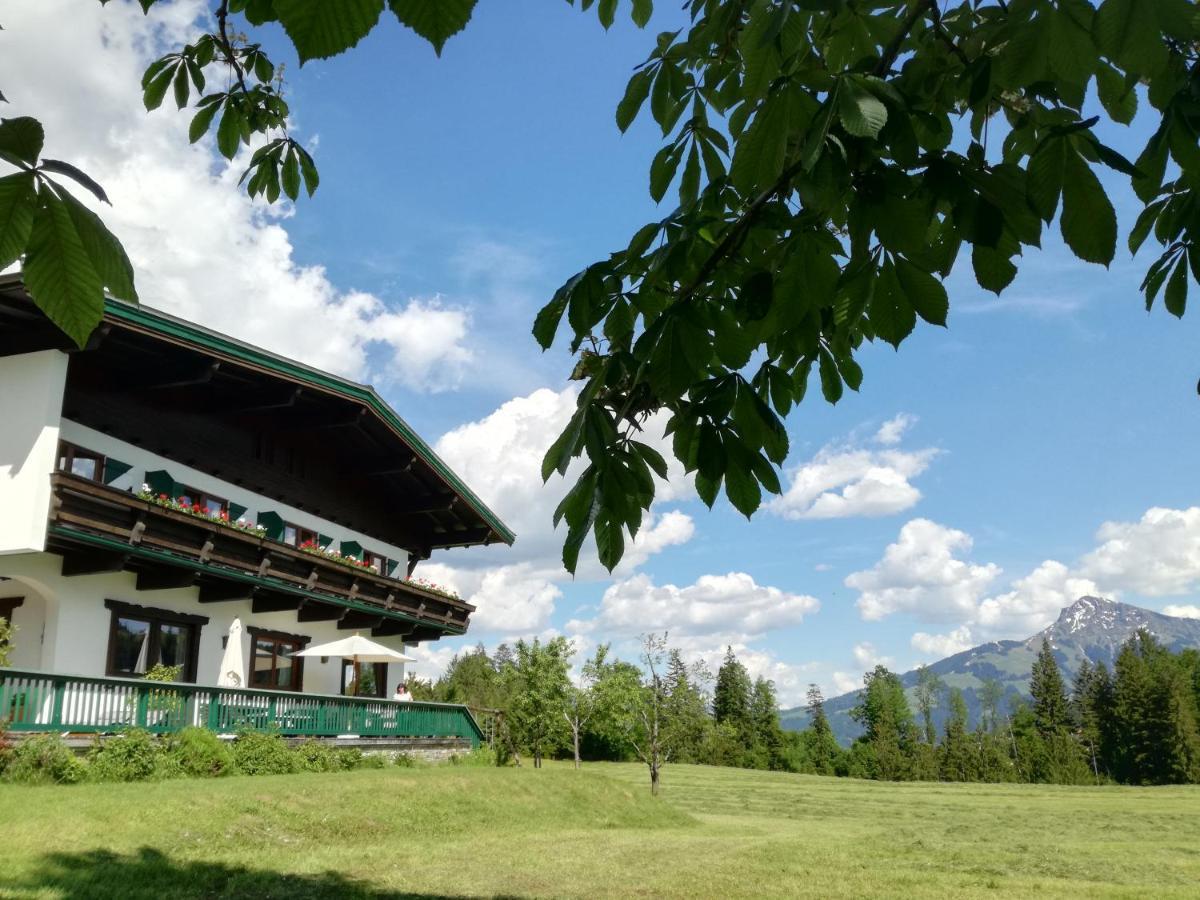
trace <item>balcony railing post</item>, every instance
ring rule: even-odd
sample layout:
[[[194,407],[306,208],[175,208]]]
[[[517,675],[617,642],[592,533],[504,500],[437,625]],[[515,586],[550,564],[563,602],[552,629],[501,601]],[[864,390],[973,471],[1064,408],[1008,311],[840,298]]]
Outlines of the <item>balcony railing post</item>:
[[[55,678],[53,684],[53,695],[51,719],[50,725],[57,730],[62,727],[62,718],[66,686],[65,680],[60,678]]]
[[[145,686],[139,686],[135,689],[137,693],[136,700],[135,725],[141,728],[145,728],[147,723],[149,694],[149,688]]]
[[[268,701],[268,709],[267,714],[266,729],[269,730],[277,724],[277,697],[271,696]]]

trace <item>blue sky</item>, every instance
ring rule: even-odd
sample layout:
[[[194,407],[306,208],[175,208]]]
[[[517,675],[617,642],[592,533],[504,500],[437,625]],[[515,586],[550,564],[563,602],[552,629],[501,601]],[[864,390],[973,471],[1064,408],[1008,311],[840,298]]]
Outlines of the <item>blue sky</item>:
[[[89,0],[56,0],[7,22],[3,40],[24,32],[40,52],[0,65],[9,99],[63,108],[54,140],[92,165],[115,198],[110,218],[135,257],[144,300],[377,384],[396,408],[508,518],[526,524],[513,551],[435,556],[432,573],[455,584],[481,607],[474,636],[490,644],[521,634],[570,633],[585,651],[602,639],[630,649],[638,630],[669,628],[689,652],[712,660],[728,642],[795,701],[810,680],[835,693],[858,681],[865,667],[881,658],[902,669],[986,638],[1028,636],[1085,588],[1156,608],[1200,615],[1200,528],[1194,448],[1200,445],[1200,314],[1177,321],[1159,307],[1147,315],[1136,289],[1154,248],[1131,261],[1123,243],[1139,204],[1116,179],[1106,179],[1123,224],[1117,259],[1109,270],[1074,261],[1052,227],[1041,252],[1027,252],[1018,278],[1000,300],[976,287],[966,257],[951,276],[949,329],[920,326],[898,353],[883,344],[865,350],[863,389],[830,408],[815,393],[788,419],[795,479],[844,470],[827,489],[846,515],[816,519],[800,497],[788,516],[762,511],[749,523],[722,503],[710,512],[676,485],[673,499],[655,505],[660,541],[613,579],[589,572],[573,582],[553,568],[554,537],[538,511],[552,509],[561,486],[514,477],[521,455],[537,461],[554,416],[568,409],[566,350],[541,353],[528,334],[533,315],[558,285],[581,267],[624,245],[635,228],[666,213],[649,199],[646,171],[662,136],[642,119],[621,136],[612,115],[631,70],[679,10],[664,3],[646,32],[622,20],[610,31],[563,3],[482,0],[467,31],[449,41],[442,56],[391,20],[344,58],[296,67],[277,35],[266,33],[268,46],[284,63],[296,134],[313,145],[323,178],[317,196],[278,219],[240,198],[208,145],[189,149],[177,139],[185,120],[167,111],[147,117],[136,105],[136,75],[150,47],[189,33],[202,2],[182,0],[148,24],[117,3],[99,14]],[[239,271],[223,293],[183,251],[165,260],[164,243],[182,238]],[[105,53],[108,73],[81,84],[56,73],[55,57]],[[1133,159],[1148,133],[1143,120],[1105,134],[1107,141]],[[65,9],[80,17],[79,34],[64,37],[50,25]],[[48,82],[21,94],[18,63]],[[426,671],[433,674],[452,648],[427,647]],[[106,129],[86,129],[87,117],[104,113]],[[118,23],[135,35],[102,36]]]

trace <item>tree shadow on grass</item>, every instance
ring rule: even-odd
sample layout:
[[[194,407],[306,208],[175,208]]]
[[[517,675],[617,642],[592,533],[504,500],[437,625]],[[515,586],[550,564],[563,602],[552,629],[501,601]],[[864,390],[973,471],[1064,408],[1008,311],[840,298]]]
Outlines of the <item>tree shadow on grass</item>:
[[[168,898],[277,898],[289,900],[316,898],[338,898],[342,900],[453,900],[451,895],[381,890],[333,871],[317,874],[299,874],[229,865],[218,862],[176,860],[154,848],[144,847],[133,853],[124,855],[105,850],[95,850],[78,853],[54,853],[43,856],[37,870],[18,884],[11,883],[0,871],[0,893],[6,888],[21,891],[51,891],[67,900],[157,900]]]

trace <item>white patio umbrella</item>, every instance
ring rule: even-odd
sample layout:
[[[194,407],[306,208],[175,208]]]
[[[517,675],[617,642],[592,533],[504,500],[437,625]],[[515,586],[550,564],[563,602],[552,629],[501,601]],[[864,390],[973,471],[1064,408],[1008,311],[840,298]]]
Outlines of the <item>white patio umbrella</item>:
[[[334,657],[353,660],[355,675],[354,682],[357,693],[359,666],[363,663],[416,662],[416,659],[356,634],[350,637],[310,647],[294,655],[305,657]]]
[[[243,627],[239,618],[235,618],[230,627],[219,671],[218,686],[239,688],[245,686],[245,664],[242,637]]]

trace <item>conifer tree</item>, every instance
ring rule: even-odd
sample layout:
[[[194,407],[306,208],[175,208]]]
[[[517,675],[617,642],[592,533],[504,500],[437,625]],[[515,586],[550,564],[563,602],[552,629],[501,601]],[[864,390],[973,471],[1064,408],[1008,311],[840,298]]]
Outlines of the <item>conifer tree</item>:
[[[860,696],[860,702],[851,712],[852,718],[864,725],[865,733],[859,740],[864,746],[860,748],[868,773],[873,777],[884,780],[906,780],[912,777],[913,748],[917,737],[912,713],[899,678],[882,665],[878,665],[864,676],[865,689]]]
[[[777,702],[773,683],[761,676],[755,680],[752,693],[750,710],[754,739],[756,767],[764,767],[773,770],[780,770],[784,768],[783,750],[784,738],[779,719]]]
[[[809,717],[809,727],[806,731],[808,756],[811,761],[815,775],[835,775],[837,761],[842,751],[834,736],[824,706],[822,693],[816,684],[810,684],[807,694],[807,705]]]
[[[936,741],[936,732],[933,719],[933,711],[940,703],[941,697],[945,689],[945,685],[941,678],[930,670],[928,666],[922,664],[917,670],[917,683],[915,695],[919,712],[922,718],[925,741],[932,746]]]
[[[1070,724],[1070,716],[1065,687],[1059,668],[1048,641],[1043,639],[1042,647],[1033,666],[1031,679],[1030,692],[1033,699],[1033,712],[1037,731],[1043,738],[1067,730]]]
[[[751,691],[751,682],[747,671],[742,663],[738,660],[731,647],[727,647],[727,652],[721,666],[718,671],[713,700],[713,713],[715,721],[718,725],[728,725],[732,727],[744,749],[752,745],[753,733],[750,715]]]
[[[997,678],[984,678],[978,692],[981,710],[981,727],[990,732],[996,732],[999,726],[1000,717],[999,712],[1001,702],[1004,696],[1004,687]]]
[[[941,775],[943,779],[954,781],[977,781],[977,771],[970,741],[967,734],[968,713],[966,703],[961,689],[955,688],[949,692],[949,714],[945,722],[943,743],[939,749]]]

